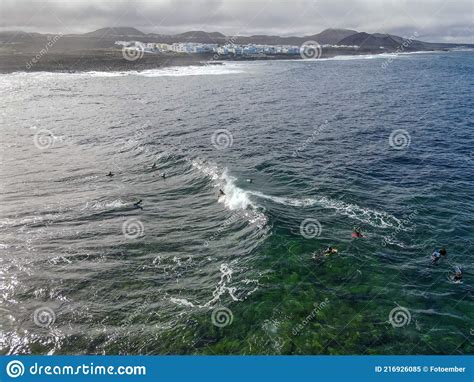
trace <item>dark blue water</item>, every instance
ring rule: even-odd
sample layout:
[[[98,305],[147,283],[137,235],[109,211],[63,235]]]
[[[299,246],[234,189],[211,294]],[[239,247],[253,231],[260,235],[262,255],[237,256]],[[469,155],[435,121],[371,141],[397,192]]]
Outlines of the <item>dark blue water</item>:
[[[473,245],[474,187],[473,52],[399,55],[386,66],[387,56],[305,61],[254,62],[148,71],[143,73],[13,74],[0,76],[2,130],[0,252],[0,346],[2,353],[265,354],[471,354],[474,320],[472,255]],[[444,245],[449,254],[436,265],[430,265],[430,254]],[[463,268],[463,283],[452,282],[454,267]],[[350,237],[354,226],[360,227],[366,238]],[[320,253],[329,245],[339,251],[329,256]],[[142,209],[132,206],[142,198]]]

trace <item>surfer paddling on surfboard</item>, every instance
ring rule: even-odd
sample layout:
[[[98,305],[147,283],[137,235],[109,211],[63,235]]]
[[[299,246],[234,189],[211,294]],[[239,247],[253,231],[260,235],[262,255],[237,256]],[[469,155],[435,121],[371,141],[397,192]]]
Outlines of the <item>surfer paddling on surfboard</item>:
[[[354,238],[364,238],[367,236],[364,236],[361,232],[361,231],[360,227],[354,227],[353,231],[351,235]]]
[[[431,256],[431,264],[433,265],[437,265],[442,256],[446,256],[447,254],[447,252],[445,248],[443,247],[438,251],[434,251],[432,255]]]
[[[462,267],[456,266],[454,269],[454,275],[452,276],[452,280],[456,283],[462,283],[463,277],[463,272],[461,268]]]
[[[329,246],[323,253],[324,256],[329,256],[335,254],[339,253],[337,252],[339,251],[335,248],[331,246]]]

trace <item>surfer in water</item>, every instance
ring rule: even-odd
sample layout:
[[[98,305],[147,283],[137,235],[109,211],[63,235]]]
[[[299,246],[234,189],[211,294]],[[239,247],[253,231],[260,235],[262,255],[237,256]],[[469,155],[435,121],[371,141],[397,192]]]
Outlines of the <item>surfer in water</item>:
[[[338,253],[338,250],[337,249],[332,247],[333,246],[329,246],[323,253],[323,255],[327,256]]]
[[[114,175],[111,171],[105,176],[109,177],[113,177]]]
[[[143,210],[143,207],[141,206],[142,202],[142,199],[141,199],[133,204],[134,208],[138,208],[142,210]]]
[[[443,247],[438,251],[434,251],[431,257],[432,262],[430,263],[433,265],[437,265],[442,256],[446,256],[447,254],[447,252],[445,248]]]
[[[152,167],[150,168],[155,169],[156,169],[156,163],[153,163]]]
[[[453,280],[455,283],[462,283],[463,275],[462,269],[458,266],[457,265],[454,269],[454,273]]]
[[[366,237],[361,233],[361,231],[360,227],[354,227],[353,231],[351,236],[355,238],[362,238]]]
[[[222,189],[219,189],[218,199],[221,197],[226,195]]]
[[[166,173],[164,173],[160,176],[164,179],[166,178]]]

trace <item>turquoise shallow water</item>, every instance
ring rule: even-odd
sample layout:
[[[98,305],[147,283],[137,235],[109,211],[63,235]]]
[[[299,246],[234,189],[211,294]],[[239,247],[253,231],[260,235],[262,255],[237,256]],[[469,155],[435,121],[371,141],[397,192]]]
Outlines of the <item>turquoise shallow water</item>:
[[[18,74],[0,75],[2,131],[0,253],[0,343],[1,353],[199,354],[471,354],[473,349],[474,308],[472,300],[473,184],[473,52],[400,55],[386,66],[387,56],[309,61],[255,62],[150,71],[144,73]],[[437,266],[430,265],[430,254],[442,245],[449,253]],[[450,278],[455,265],[463,267],[464,283],[455,285]],[[360,226],[367,238],[353,239],[352,227]],[[329,245],[337,247],[339,253],[325,257],[321,253]],[[141,198],[143,210],[132,207]]]

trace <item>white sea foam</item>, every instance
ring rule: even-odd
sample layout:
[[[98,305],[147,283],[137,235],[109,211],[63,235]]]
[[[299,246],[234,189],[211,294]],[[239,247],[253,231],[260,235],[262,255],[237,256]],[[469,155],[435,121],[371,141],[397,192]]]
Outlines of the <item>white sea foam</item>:
[[[361,60],[383,59],[394,58],[401,56],[418,55],[424,54],[443,53],[447,52],[438,52],[434,51],[426,52],[421,51],[419,52],[400,52],[373,54],[351,55],[342,55],[331,57],[323,58],[308,60],[277,60],[287,62],[306,63],[314,63],[328,61],[338,61]]]
[[[202,306],[207,307],[211,307],[219,300],[221,296],[227,292],[234,301],[241,301],[234,295],[237,289],[234,287],[229,287],[226,285],[232,281],[232,275],[233,271],[228,264],[221,264],[220,269],[221,274],[221,278],[213,293],[213,298]]]
[[[321,60],[322,61],[336,61],[357,60],[361,60],[380,59],[384,59],[392,57],[396,57],[397,54],[393,53],[384,53],[380,54],[376,54],[358,55],[347,55],[338,56],[327,58],[322,58],[317,60],[317,61]]]
[[[413,246],[408,245],[405,243],[390,235],[388,236],[383,238],[383,243],[385,243],[385,245],[390,245],[397,246],[401,248],[413,248]]]
[[[263,199],[267,199],[279,204],[296,207],[310,207],[316,205],[318,205],[324,208],[332,209],[343,215],[378,228],[397,228],[402,227],[402,222],[397,218],[385,212],[362,207],[358,206],[358,205],[328,198],[324,196],[320,197],[296,198],[280,197],[267,195],[263,193],[255,191],[249,191],[249,194],[254,195]]]
[[[166,68],[152,69],[140,71],[103,72],[93,71],[82,73],[93,77],[114,77],[131,76],[154,77],[176,77],[189,76],[212,75],[238,74],[244,72],[241,65],[224,64],[222,65],[185,66],[167,67]]]
[[[131,206],[131,203],[127,203],[120,199],[115,199],[117,200],[105,201],[97,201],[87,202],[86,205],[80,210],[103,210],[107,209],[120,208],[124,207],[128,205]]]
[[[31,216],[18,219],[13,219],[7,218],[3,220],[0,220],[0,228],[3,228],[5,226],[14,226],[18,225],[21,226],[38,224],[42,223],[46,225],[52,224],[53,221],[58,219],[61,216],[58,214],[49,214],[44,216]]]
[[[219,198],[219,202],[224,204],[230,210],[250,211],[254,213],[258,211],[258,204],[251,200],[251,196],[255,196],[258,198],[270,200],[278,204],[296,207],[310,207],[316,205],[329,209],[332,209],[343,215],[378,228],[403,228],[403,223],[399,219],[392,215],[385,212],[362,207],[352,203],[348,203],[338,200],[334,200],[324,196],[318,197],[294,198],[274,196],[269,195],[256,191],[246,191],[236,186],[235,181],[237,179],[229,175],[227,169],[221,172],[218,167],[198,160],[192,162],[193,166],[211,179],[215,183],[215,187],[223,190],[225,194]],[[261,212],[258,217],[251,215],[254,220],[263,215]]]
[[[248,192],[247,192],[236,186],[235,183],[236,178],[229,176],[227,168],[225,169],[219,178],[224,181],[223,182],[222,188],[225,194],[219,198],[219,202],[225,204],[227,208],[231,210],[235,210],[240,209],[244,210],[250,207],[254,209],[257,207],[250,201]]]
[[[190,76],[213,75],[217,75],[238,74],[245,73],[245,66],[241,64],[227,63],[220,65],[182,66],[172,66],[163,68],[151,69],[140,71],[89,71],[68,73],[60,72],[17,72],[6,74],[0,74],[0,79],[28,78],[37,79],[56,77],[70,78],[81,77],[123,77],[130,76],[153,77],[173,77]]]
[[[170,300],[171,302],[181,306],[194,307],[196,306],[191,302],[184,298],[177,298],[171,297]]]
[[[188,307],[207,308],[211,308],[219,301],[220,297],[226,293],[231,297],[233,301],[242,301],[237,297],[235,295],[237,288],[235,287],[231,287],[227,286],[232,280],[233,269],[229,265],[224,263],[220,267],[221,276],[219,281],[213,293],[212,299],[207,302],[203,304],[195,304],[184,298],[179,298],[171,297],[169,301],[178,305]]]
[[[251,201],[249,197],[249,192],[238,187],[235,182],[237,179],[229,175],[227,168],[222,171],[215,165],[198,159],[192,161],[192,166],[208,177],[212,180],[216,189],[222,189],[225,194],[218,197],[218,202],[222,204],[228,209],[237,213],[243,218],[256,225],[262,228],[267,222],[267,217],[262,211],[261,207]]]

